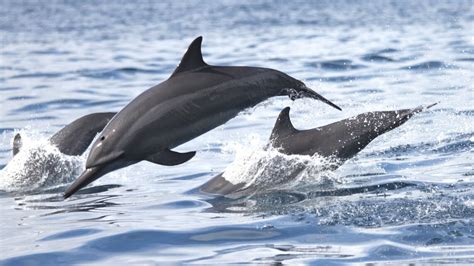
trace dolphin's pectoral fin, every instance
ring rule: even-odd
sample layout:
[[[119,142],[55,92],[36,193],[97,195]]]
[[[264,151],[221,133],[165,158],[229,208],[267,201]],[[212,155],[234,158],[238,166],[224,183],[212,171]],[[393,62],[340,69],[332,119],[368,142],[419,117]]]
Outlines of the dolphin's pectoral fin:
[[[59,131],[50,138],[51,143],[57,147],[61,152],[67,155],[81,155],[87,148],[95,137],[97,133],[101,132],[103,129],[116,113],[110,112],[105,113],[95,113],[84,116],[74,121]]]
[[[272,140],[277,140],[279,139],[295,133],[299,131],[298,130],[294,128],[289,116],[290,107],[285,107],[281,112],[276,122],[270,138]]]
[[[190,45],[188,49],[181,60],[181,61],[171,76],[172,77],[180,73],[208,66],[204,61],[202,55],[201,49],[202,37],[200,36],[195,39]]]
[[[146,158],[147,161],[161,165],[172,166],[181,164],[191,159],[196,153],[195,151],[184,153],[180,153],[166,149],[166,150],[158,152],[158,153],[151,155]]]
[[[20,151],[22,144],[21,136],[18,132],[14,137],[13,142],[13,156],[14,156]]]

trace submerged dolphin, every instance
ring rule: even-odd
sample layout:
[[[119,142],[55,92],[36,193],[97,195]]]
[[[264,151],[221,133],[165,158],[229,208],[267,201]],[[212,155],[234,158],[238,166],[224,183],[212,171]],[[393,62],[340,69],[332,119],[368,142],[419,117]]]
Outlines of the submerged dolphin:
[[[202,37],[198,37],[190,45],[177,68],[167,80],[147,90],[133,100],[116,115],[104,129],[98,139],[93,145],[86,163],[86,170],[66,191],[63,197],[67,198],[83,187],[109,172],[134,164],[143,160],[163,165],[176,165],[186,162],[194,156],[195,152],[178,153],[171,149],[197,137],[202,134],[223,124],[237,115],[240,111],[253,106],[273,96],[288,95],[292,100],[303,97],[310,97],[324,102],[340,110],[340,108],[312,90],[306,87],[304,83],[276,70],[265,68],[254,67],[212,66],[205,63],[202,57],[201,48]]]
[[[94,138],[105,126],[116,113],[94,113],[77,119],[60,130],[51,137],[46,140],[42,139],[26,141],[20,133],[16,134],[13,140],[13,158],[0,172],[0,177],[2,180],[2,188],[7,191],[27,191],[58,184],[68,182],[79,175],[82,167],[81,159],[76,156],[82,155]]]
[[[351,158],[368,145],[373,140],[377,137],[403,124],[415,114],[435,105],[435,103],[426,107],[421,106],[413,109],[405,109],[393,111],[380,111],[363,113],[353,117],[320,127],[307,130],[299,130],[295,129],[291,122],[289,115],[290,108],[286,107],[281,111],[272,131],[269,144],[273,147],[278,149],[282,153],[288,155],[307,155],[311,156],[317,154],[321,156],[336,159],[335,164],[331,164],[330,168],[335,169],[347,160]],[[221,173],[210,180],[199,188],[200,191],[211,194],[228,195],[233,194],[238,196],[247,194],[254,191],[247,188],[247,184],[242,182],[234,184],[225,178],[224,173]],[[294,172],[286,178],[290,180],[300,173],[304,168]]]

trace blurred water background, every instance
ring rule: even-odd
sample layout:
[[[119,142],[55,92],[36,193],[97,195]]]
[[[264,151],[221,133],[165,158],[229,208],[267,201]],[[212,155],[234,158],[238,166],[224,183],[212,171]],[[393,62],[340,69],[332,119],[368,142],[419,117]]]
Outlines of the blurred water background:
[[[1,265],[122,264],[151,264],[163,262],[208,263],[277,263],[281,262],[334,264],[383,262],[398,263],[474,263],[474,29],[474,14],[472,1],[301,1],[16,1],[0,0],[0,9],[0,260]],[[200,35],[204,36],[203,51],[205,60],[210,64],[260,66],[278,69],[304,81],[311,87],[343,108],[341,113],[319,102],[305,99],[292,102],[286,97],[277,97],[246,111],[226,124],[178,148],[182,151],[198,150],[198,155],[186,164],[173,167],[159,166],[144,162],[107,175],[82,192],[65,201],[60,194],[83,166],[85,157],[61,157],[45,144],[45,139],[76,118],[92,112],[117,111],[143,91],[167,78],[174,69],[191,40]],[[291,117],[297,128],[312,128],[367,111],[408,108],[440,101],[432,110],[417,115],[401,127],[378,138],[356,157],[334,172],[310,176],[302,186],[234,201],[202,195],[194,189],[225,169],[235,160],[246,160],[265,155],[263,149],[280,109],[291,105]],[[28,147],[50,153],[64,161],[64,175],[34,180],[13,180],[11,173],[20,173],[27,157],[9,165],[12,137],[21,130]],[[267,160],[267,168],[286,170],[278,161]],[[246,174],[233,163],[231,171],[235,175]],[[396,186],[407,182],[411,186]]]

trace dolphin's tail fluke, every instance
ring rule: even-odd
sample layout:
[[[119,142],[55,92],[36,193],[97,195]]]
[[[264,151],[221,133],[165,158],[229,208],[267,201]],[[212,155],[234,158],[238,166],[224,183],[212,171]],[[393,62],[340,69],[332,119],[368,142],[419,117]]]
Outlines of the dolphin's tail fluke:
[[[84,171],[75,181],[72,185],[68,187],[63,196],[65,199],[69,197],[75,193],[79,190],[86,186],[97,179],[103,175],[100,172],[100,171],[102,167],[92,167],[94,168],[89,168]]]

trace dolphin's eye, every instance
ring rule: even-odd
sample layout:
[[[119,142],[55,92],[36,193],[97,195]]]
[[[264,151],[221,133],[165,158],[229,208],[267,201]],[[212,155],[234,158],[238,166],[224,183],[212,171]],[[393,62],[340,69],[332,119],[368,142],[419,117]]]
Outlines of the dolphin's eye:
[[[105,140],[105,136],[103,136],[99,139],[102,141]]]

